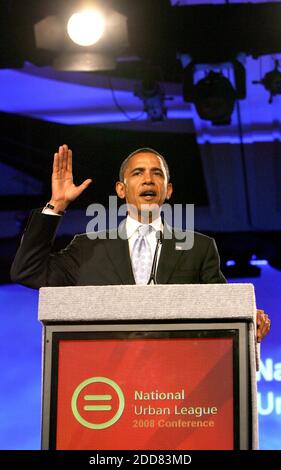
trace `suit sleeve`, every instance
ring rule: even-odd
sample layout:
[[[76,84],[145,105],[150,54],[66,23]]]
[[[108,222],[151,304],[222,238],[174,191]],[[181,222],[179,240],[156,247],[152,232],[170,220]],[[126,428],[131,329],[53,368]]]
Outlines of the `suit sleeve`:
[[[206,253],[203,260],[200,273],[200,283],[225,283],[227,282],[225,278],[220,269],[220,260],[219,255],[216,244],[214,239],[210,239],[210,241],[207,247]]]
[[[29,287],[36,288],[51,286],[56,286],[75,285],[80,262],[80,249],[78,241],[79,237],[75,237],[71,243],[63,250],[58,253],[51,254],[51,252],[57,229],[61,218],[43,214],[38,210],[33,212],[23,236],[10,271],[12,281]]]

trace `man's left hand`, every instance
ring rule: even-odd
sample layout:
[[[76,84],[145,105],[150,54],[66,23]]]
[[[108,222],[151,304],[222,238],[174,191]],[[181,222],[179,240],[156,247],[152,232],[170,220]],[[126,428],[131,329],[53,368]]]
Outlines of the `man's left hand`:
[[[261,342],[261,341],[268,333],[270,329],[270,320],[267,314],[262,310],[257,309],[257,342]]]

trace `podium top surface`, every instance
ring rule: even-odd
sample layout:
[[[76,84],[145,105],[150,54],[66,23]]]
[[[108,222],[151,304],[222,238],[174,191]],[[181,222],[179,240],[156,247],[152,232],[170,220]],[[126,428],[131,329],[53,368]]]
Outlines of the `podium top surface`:
[[[43,322],[71,322],[75,321],[82,322],[131,320],[145,320],[208,319],[242,319],[255,321],[256,309],[254,288],[252,284],[217,284],[155,285],[135,285],[64,287],[41,288],[39,298],[39,320]]]

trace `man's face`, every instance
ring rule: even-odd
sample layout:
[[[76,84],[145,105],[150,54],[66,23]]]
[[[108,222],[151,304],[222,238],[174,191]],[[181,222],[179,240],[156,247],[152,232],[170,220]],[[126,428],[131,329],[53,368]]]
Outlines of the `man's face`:
[[[116,182],[116,191],[119,197],[126,200],[127,204],[135,208],[135,211],[128,207],[129,213],[132,217],[140,219],[141,215],[150,211],[153,215],[152,218],[158,217],[159,213],[159,209],[165,200],[170,198],[172,191],[172,184],[168,183],[165,168],[161,159],[155,154],[148,152],[142,152],[135,155],[129,159],[124,175],[124,182]]]

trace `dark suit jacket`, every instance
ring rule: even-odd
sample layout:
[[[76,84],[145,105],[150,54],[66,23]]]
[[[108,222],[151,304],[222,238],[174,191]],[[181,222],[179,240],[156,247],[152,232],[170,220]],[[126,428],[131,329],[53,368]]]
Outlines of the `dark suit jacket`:
[[[120,238],[114,239],[108,239],[108,232],[101,233],[105,238],[89,239],[86,234],[76,235],[70,244],[63,250],[57,253],[51,253],[52,246],[61,217],[41,214],[41,210],[33,212],[24,234],[11,269],[11,277],[12,281],[34,288],[49,286],[113,285],[135,283],[131,265],[128,241]],[[162,284],[221,283],[226,282],[219,265],[219,257],[215,243],[213,239],[198,233],[194,232],[194,246],[188,250],[176,250],[176,238],[181,232],[172,232],[172,239],[165,239],[165,230],[169,230],[165,225],[163,242],[157,272],[157,283]]]

